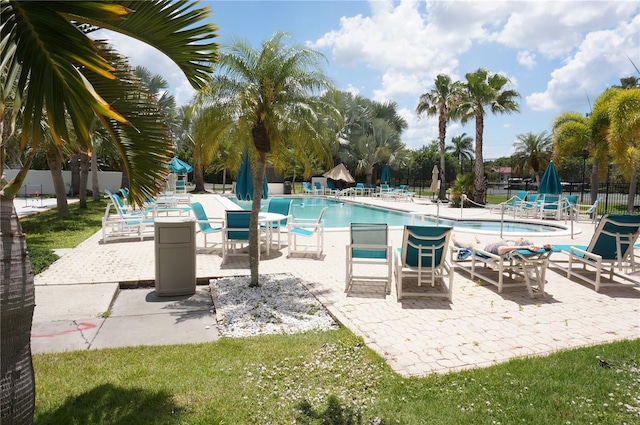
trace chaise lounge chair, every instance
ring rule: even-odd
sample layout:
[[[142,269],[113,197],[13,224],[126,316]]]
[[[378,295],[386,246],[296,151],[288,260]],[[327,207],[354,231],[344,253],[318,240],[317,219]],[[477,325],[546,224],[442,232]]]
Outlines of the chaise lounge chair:
[[[635,272],[636,267],[633,249],[640,233],[640,215],[618,214],[605,214],[601,219],[588,246],[556,245],[555,248],[568,256],[567,278],[574,276],[594,286],[597,293],[602,286],[609,285],[618,285],[622,282],[613,281],[614,275],[636,284],[639,283],[614,271],[617,265],[619,271],[626,267]],[[609,278],[612,282],[601,282],[601,275],[603,270],[609,272]],[[579,274],[576,270],[578,264],[582,264],[582,270]],[[595,278],[589,271],[588,267],[595,269]],[[556,265],[561,266],[561,262],[553,261]]]
[[[396,260],[396,266],[395,271],[398,301],[407,296],[412,297],[422,296],[431,297],[443,297],[451,301],[453,286],[453,274],[450,266],[446,259],[446,252],[451,235],[452,227],[420,226],[406,225],[404,229],[402,247],[397,249],[395,254]],[[434,287],[438,284],[444,290],[438,291],[430,290],[423,288],[423,284]],[[417,279],[416,285],[408,289],[413,280],[409,281],[409,277]]]
[[[464,270],[469,274],[471,279],[479,279],[497,287],[498,293],[502,293],[504,288],[526,286],[529,295],[532,299],[535,295],[533,285],[537,285],[538,291],[542,296],[546,296],[545,290],[546,274],[550,255],[552,251],[543,249],[533,252],[523,248],[502,254],[495,254],[479,248],[458,246],[451,249],[451,259],[456,268]]]

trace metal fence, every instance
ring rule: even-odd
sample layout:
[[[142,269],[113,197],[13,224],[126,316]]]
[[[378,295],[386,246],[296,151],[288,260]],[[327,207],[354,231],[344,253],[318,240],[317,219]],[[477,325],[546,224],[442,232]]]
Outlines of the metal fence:
[[[628,183],[625,184],[604,182],[598,185],[598,196],[600,200],[598,209],[600,214],[607,213],[626,213],[630,187]],[[567,195],[578,195],[578,201],[582,204],[593,204],[594,200],[591,199],[590,186],[582,183],[565,183],[563,193]],[[633,195],[633,214],[640,214],[640,185],[637,185],[635,193]],[[529,190],[534,191],[537,189],[532,185],[523,185],[523,188],[508,187],[502,191],[506,192],[507,197],[513,196],[517,190]],[[488,193],[499,193],[504,184],[499,186],[495,185],[491,185],[488,189]]]

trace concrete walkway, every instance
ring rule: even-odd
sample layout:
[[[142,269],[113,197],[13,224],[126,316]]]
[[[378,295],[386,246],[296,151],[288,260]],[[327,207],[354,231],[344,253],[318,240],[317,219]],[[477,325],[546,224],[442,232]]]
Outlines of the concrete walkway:
[[[491,365],[517,357],[546,354],[557,350],[640,337],[640,286],[607,287],[596,293],[592,287],[564,277],[560,269],[550,266],[547,276],[547,297],[530,299],[524,287],[507,289],[500,295],[494,286],[484,286],[470,280],[465,272],[455,272],[452,302],[435,299],[396,299],[394,282],[390,296],[385,294],[382,285],[357,285],[348,296],[344,293],[345,265],[345,246],[348,242],[348,231],[325,231],[323,256],[317,260],[311,256],[286,257],[286,243],[281,250],[272,248],[269,256],[261,255],[260,274],[289,273],[300,278],[337,320],[363,338],[367,345],[384,357],[395,371],[408,377]],[[194,297],[157,298],[149,285],[155,278],[154,240],[101,243],[101,234],[97,233],[66,254],[36,278],[36,304],[32,344],[34,352],[60,351],[130,345],[149,345],[212,341],[218,337],[208,285],[198,285],[198,291]],[[198,281],[205,284],[211,278],[249,274],[248,260],[238,259],[222,265],[220,251],[198,251],[196,262]],[[400,209],[435,214],[437,207],[426,199],[407,202],[358,197],[358,201]],[[587,244],[593,232],[593,223],[575,224],[575,231],[580,233],[572,239],[570,235],[531,237],[537,243],[564,243]],[[224,207],[216,195],[193,195],[193,201],[202,202],[209,216],[224,216]],[[466,218],[497,219],[500,215],[483,209],[465,209],[462,214]],[[499,239],[494,235],[458,232],[458,238],[478,237],[484,241]],[[441,216],[460,217],[460,210],[440,206]],[[402,229],[391,229],[393,246],[400,246]],[[119,286],[139,288],[119,290]]]

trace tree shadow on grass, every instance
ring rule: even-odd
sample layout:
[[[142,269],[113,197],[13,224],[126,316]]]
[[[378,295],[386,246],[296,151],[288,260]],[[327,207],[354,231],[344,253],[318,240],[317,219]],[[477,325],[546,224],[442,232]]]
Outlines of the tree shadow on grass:
[[[306,425],[317,424],[344,425],[358,425],[363,424],[363,419],[360,413],[351,407],[343,405],[337,396],[329,396],[326,407],[322,410],[314,409],[308,401],[302,401],[298,406],[300,413],[296,419],[302,424],[308,424]],[[383,425],[386,423],[384,420],[380,419],[375,424]]]
[[[108,384],[104,384],[82,394],[67,398],[63,404],[54,410],[37,413],[34,423],[36,425],[66,424],[91,425],[98,424],[105,425],[116,424],[121,425],[132,424],[179,424],[181,419],[181,410],[173,401],[170,394],[163,391],[155,392],[138,388],[127,389]]]

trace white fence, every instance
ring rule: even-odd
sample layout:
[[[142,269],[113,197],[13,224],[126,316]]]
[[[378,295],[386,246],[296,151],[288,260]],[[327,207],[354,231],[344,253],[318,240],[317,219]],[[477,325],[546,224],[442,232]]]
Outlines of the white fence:
[[[51,172],[48,170],[29,170],[23,186],[17,196],[22,197],[26,195],[30,196],[39,195],[55,195],[55,192],[52,180]],[[122,177],[122,172],[113,172],[99,171],[98,176],[100,191],[108,190],[115,192],[119,190]],[[70,192],[71,180],[71,171],[62,171],[66,192]],[[9,169],[4,170],[6,179],[10,180],[17,174],[19,170]],[[89,176],[88,189],[91,189],[91,176]]]

